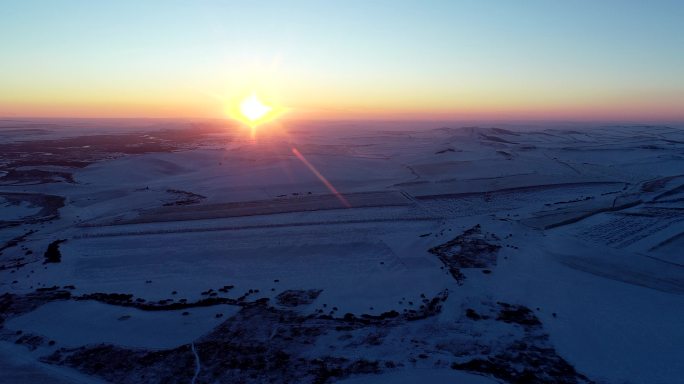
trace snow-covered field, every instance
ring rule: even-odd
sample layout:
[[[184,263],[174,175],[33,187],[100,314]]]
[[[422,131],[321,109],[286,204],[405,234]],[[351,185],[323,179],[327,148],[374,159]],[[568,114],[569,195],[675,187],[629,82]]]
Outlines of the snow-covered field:
[[[143,383],[190,382],[199,367],[197,382],[510,383],[679,383],[684,375],[684,131],[681,127],[578,125],[574,127],[411,127],[388,124],[295,124],[264,128],[254,142],[242,130],[217,124],[147,123],[137,127],[85,122],[39,127],[4,121],[0,128],[0,382],[89,382]]]

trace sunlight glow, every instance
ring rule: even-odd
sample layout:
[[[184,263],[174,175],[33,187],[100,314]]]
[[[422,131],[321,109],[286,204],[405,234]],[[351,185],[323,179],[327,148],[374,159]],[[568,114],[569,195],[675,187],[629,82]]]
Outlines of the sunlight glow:
[[[263,104],[258,98],[256,94],[257,93],[253,93],[245,99],[240,103],[240,111],[242,115],[252,122],[255,122],[261,119],[273,109],[272,107]]]
[[[249,128],[251,133],[250,135],[253,140],[256,140],[257,127],[273,121],[285,113],[288,109],[278,106],[274,100],[268,97],[262,100],[258,95],[256,91],[252,91],[249,95],[240,99],[230,99],[223,97],[217,96],[227,107],[226,112],[227,116],[232,119],[240,122],[245,126]]]

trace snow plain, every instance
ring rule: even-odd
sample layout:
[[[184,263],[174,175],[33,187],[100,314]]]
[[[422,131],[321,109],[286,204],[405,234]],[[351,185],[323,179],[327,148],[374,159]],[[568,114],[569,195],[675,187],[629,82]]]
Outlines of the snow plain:
[[[50,216],[32,199],[14,204],[0,199],[1,293],[12,300],[3,315],[1,345],[23,344],[38,368],[48,363],[60,369],[46,371],[58,382],[70,382],[67,365],[106,382],[132,382],[122,371],[143,372],[145,367],[97,368],[80,353],[104,345],[137,353],[182,351],[194,342],[202,359],[216,359],[202,353],[224,328],[250,327],[242,319],[257,301],[268,302],[268,311],[339,322],[346,315],[379,317],[391,311],[408,315],[428,300],[448,292],[438,311],[418,321],[376,322],[350,331],[322,331],[302,350],[285,337],[278,347],[313,364],[337,357],[358,362],[325,379],[346,383],[411,382],[516,382],[512,376],[534,371],[530,382],[549,382],[549,377],[510,357],[510,346],[525,342],[567,362],[578,374],[552,376],[554,382],[677,383],[684,375],[684,295],[684,130],[678,127],[638,126],[517,127],[513,129],[474,127],[394,129],[390,126],[311,125],[267,128],[252,142],[240,129],[172,127],[184,134],[170,135],[161,124],[111,133],[126,136],[126,148],[146,146],[138,154],[98,148],[95,138],[83,156],[51,149],[58,162],[27,164],[19,152],[36,150],[27,143],[38,140],[78,140],[79,146],[100,131],[50,129],[35,137],[29,132],[3,135],[1,193],[16,199],[16,193],[64,197],[58,217]],[[495,262],[479,267],[459,265],[460,279],[431,250],[478,226],[496,251]],[[279,299],[284,292],[317,290],[314,299],[290,307]],[[530,318],[506,321],[506,302],[531,311]],[[42,264],[49,243],[60,242],[61,262]],[[292,152],[295,147],[342,196],[342,200]],[[304,368],[287,368],[287,374],[303,382],[312,380]],[[37,292],[68,292],[68,297],[41,301],[35,298]],[[211,383],[212,361],[204,363],[198,379]],[[13,373],[0,373],[3,382],[22,382],[23,378]],[[131,302],[102,298],[107,294],[131,294]],[[492,363],[485,368],[459,365],[479,359]],[[42,170],[11,180],[12,170]],[[273,322],[269,341],[288,325]],[[358,368],[361,361],[382,362],[377,369]],[[51,176],[50,172],[68,172],[74,182]],[[267,379],[256,374],[238,379],[259,383]],[[58,163],[86,159],[88,165],[76,167]],[[453,249],[455,256],[464,255],[467,244]],[[161,375],[138,382],[161,382]],[[183,303],[167,310],[152,307]],[[209,303],[187,308],[186,303]]]

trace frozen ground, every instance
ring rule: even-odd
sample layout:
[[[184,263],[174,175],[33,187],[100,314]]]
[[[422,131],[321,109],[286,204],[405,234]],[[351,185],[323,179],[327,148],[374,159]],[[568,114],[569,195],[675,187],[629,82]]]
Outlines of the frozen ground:
[[[213,122],[192,123],[153,121],[118,126],[115,121],[1,121],[0,130],[0,382],[108,382],[123,383],[191,382],[197,369],[196,382],[485,383],[678,383],[684,375],[684,330],[684,129],[664,126],[612,126],[420,127],[388,124],[292,123],[263,128],[254,142],[242,130]]]

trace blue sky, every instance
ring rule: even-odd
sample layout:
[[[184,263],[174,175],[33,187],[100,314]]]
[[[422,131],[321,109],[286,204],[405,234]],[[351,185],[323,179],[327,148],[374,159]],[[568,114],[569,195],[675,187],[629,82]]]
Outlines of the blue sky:
[[[299,111],[316,114],[383,114],[404,113],[418,115],[544,117],[597,116],[639,118],[684,118],[678,107],[684,105],[684,1],[200,1],[5,1],[0,14],[0,46],[4,55],[0,63],[0,115],[24,114],[147,115],[181,114],[208,116],[221,113],[216,100],[228,100],[255,89]]]

